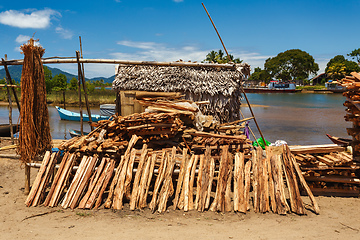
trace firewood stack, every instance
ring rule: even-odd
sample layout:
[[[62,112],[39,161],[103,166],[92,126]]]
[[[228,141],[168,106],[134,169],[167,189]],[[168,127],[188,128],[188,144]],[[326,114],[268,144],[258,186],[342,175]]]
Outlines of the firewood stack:
[[[344,147],[339,146],[335,147],[322,148],[318,147],[299,148],[293,147],[291,150],[294,155],[296,160],[300,165],[300,167],[307,182],[312,191],[315,195],[332,196],[346,196],[348,197],[353,196],[357,197],[360,193],[360,181],[359,177],[360,165],[353,161],[351,153],[345,151]]]
[[[171,203],[173,209],[205,211],[205,210],[225,212],[232,211],[246,213],[252,208],[257,212],[265,213],[271,211],[278,214],[286,214],[290,212],[305,214],[304,204],[300,196],[299,181],[310,197],[315,212],[319,214],[319,209],[315,200],[301,173],[300,169],[290,151],[287,147],[268,147],[265,153],[261,148],[253,149],[251,143],[242,132],[242,123],[245,119],[226,124],[219,124],[209,116],[200,116],[196,107],[161,100],[154,102],[142,100],[144,105],[149,106],[151,111],[122,117],[117,115],[110,120],[100,122],[98,127],[88,135],[68,140],[59,147],[64,151],[63,157],[58,153],[46,153],[40,169],[26,202],[27,206],[43,205],[53,207],[60,204],[63,208],[73,208],[89,209],[103,207],[118,210],[124,209],[124,204],[128,204],[131,210],[148,208],[152,211],[165,212]],[[59,168],[52,178],[55,166]]]
[[[340,81],[341,85],[349,90],[342,94],[347,98],[344,104],[345,107],[347,107],[346,111],[345,120],[353,123],[353,128],[347,128],[347,133],[353,137],[353,141],[352,145],[353,149],[353,158],[355,162],[360,162],[360,88],[360,73],[352,72],[351,76],[347,76]]]

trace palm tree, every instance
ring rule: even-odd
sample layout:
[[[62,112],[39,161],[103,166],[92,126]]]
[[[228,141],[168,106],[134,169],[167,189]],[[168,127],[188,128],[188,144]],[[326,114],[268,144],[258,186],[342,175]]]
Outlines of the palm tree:
[[[327,72],[328,76],[330,76],[333,80],[343,78],[345,76],[346,72],[346,67],[344,63],[334,63],[329,67]]]
[[[216,51],[212,51],[206,55],[206,57],[205,61],[210,63],[213,62],[215,62],[213,63],[217,62],[217,53]]]

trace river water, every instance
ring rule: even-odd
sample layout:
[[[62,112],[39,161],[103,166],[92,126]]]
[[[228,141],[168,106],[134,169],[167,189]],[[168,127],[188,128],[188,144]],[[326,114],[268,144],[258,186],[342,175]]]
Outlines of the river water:
[[[340,94],[314,94],[292,93],[278,93],[280,94],[267,93],[263,94],[253,93],[247,95],[260,128],[264,136],[268,141],[273,142],[277,140],[283,140],[287,142],[291,145],[301,145],[328,144],[332,142],[325,136],[328,134],[340,137],[349,137],[346,132],[346,128],[351,127],[351,123],[344,121],[345,109],[343,105],[345,98]],[[60,120],[60,118],[55,107],[48,105],[50,120],[51,134],[54,139],[70,139],[68,129],[80,129],[80,123],[78,122]],[[9,114],[7,106],[0,106],[0,123],[8,123],[8,116]],[[244,99],[241,109],[245,117],[252,117]],[[252,119],[249,125],[257,137],[261,137]],[[19,114],[16,108],[13,111],[13,123],[17,123]],[[92,114],[99,114],[99,107],[91,109]],[[80,111],[75,106],[66,108],[71,111]],[[90,127],[85,122],[84,127],[84,131],[90,131]]]

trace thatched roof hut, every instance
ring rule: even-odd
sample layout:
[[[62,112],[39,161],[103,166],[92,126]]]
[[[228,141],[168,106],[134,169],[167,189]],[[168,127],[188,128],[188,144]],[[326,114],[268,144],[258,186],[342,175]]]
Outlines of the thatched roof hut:
[[[239,113],[241,93],[239,88],[240,82],[248,77],[250,73],[250,65],[246,63],[233,65],[235,67],[210,67],[209,64],[197,64],[197,66],[168,66],[146,65],[119,65],[117,70],[115,79],[113,83],[113,89],[118,91],[131,90],[158,92],[180,92],[185,95],[186,100],[201,101],[209,100],[210,104],[202,106],[202,113],[215,116],[222,122],[236,120],[240,118]]]

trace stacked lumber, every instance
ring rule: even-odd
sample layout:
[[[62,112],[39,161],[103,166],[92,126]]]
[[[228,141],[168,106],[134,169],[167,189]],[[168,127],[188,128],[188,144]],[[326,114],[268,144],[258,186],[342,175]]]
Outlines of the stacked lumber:
[[[72,208],[89,209],[102,207],[117,210],[123,209],[125,204],[132,210],[148,208],[153,212],[165,212],[171,204],[173,209],[186,210],[228,212],[232,211],[246,213],[251,209],[259,213],[272,212],[283,215],[292,212],[300,215],[306,214],[304,204],[300,196],[300,192],[303,187],[313,203],[314,212],[319,213],[319,209],[313,196],[303,177],[295,158],[287,147],[268,147],[265,152],[260,148],[252,149],[252,159],[246,159],[244,153],[228,145],[224,145],[213,151],[208,144],[202,152],[189,152],[186,147],[179,150],[175,147],[158,150],[150,149],[145,142],[140,149],[135,146],[141,137],[133,135],[125,152],[114,157],[107,157],[96,154],[91,155],[68,153],[59,158],[60,162],[59,168],[52,183],[43,184],[39,179],[44,175],[44,169],[51,169],[55,165],[49,160],[50,152],[44,156],[43,165],[32,187],[31,195],[43,195],[43,199],[32,205],[56,206],[60,204],[63,208]],[[70,174],[73,164],[78,163],[75,174]],[[27,200],[26,205],[30,206],[31,201]],[[39,186],[43,186],[41,191]]]
[[[346,98],[344,105],[346,109],[345,121],[352,122],[353,125],[352,128],[347,128],[348,133],[353,139],[352,148],[353,146],[353,158],[355,162],[360,162],[360,73],[355,72],[351,72],[351,76],[347,76],[340,81],[340,84],[344,87],[346,87],[348,91],[344,92],[343,94]]]
[[[294,147],[290,149],[294,155],[296,160],[300,165],[301,170],[309,186],[315,195],[336,196],[359,196],[360,192],[360,180],[359,176],[360,168],[360,163],[354,162],[351,153],[347,152],[344,147],[336,146],[333,147],[329,146],[321,147],[323,146],[308,146],[306,147]]]

